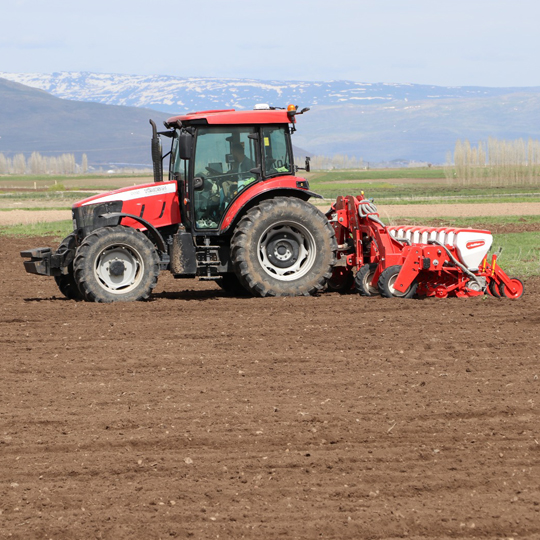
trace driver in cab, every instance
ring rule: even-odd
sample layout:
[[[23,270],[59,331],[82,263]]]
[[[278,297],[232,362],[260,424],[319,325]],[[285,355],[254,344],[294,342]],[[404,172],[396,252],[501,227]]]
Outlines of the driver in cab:
[[[234,161],[232,165],[231,172],[238,173],[238,181],[245,180],[254,175],[249,171],[256,167],[256,163],[245,155],[244,148],[241,143],[233,143],[231,147],[231,151]]]

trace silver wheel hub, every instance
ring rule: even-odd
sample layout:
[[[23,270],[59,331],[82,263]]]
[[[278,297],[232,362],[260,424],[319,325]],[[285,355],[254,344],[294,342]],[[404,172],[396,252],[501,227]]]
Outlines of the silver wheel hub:
[[[375,271],[371,272],[369,272],[365,275],[364,280],[364,289],[369,292],[369,293],[374,295],[379,293],[379,292],[378,288],[373,286],[372,283],[375,273]]]
[[[410,287],[404,292],[397,291],[394,287],[396,281],[398,276],[398,274],[396,274],[389,279],[388,285],[389,289],[393,296],[398,297],[402,297],[406,295],[409,291]]]
[[[316,256],[316,245],[313,237],[309,230],[302,225],[290,222],[273,224],[262,235],[258,245],[258,253],[259,261],[267,274],[281,281],[292,281],[306,275],[312,267]]]
[[[141,256],[133,247],[122,245],[115,245],[104,249],[96,259],[95,272],[97,278],[103,287],[112,293],[119,294],[123,294],[130,291],[140,283],[144,269],[144,264]]]

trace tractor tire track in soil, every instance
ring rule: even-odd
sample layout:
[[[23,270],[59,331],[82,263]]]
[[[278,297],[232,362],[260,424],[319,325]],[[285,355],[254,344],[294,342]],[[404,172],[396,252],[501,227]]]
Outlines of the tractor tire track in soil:
[[[519,301],[494,299],[388,300],[330,293],[310,298],[229,298],[212,283],[176,280],[163,273],[151,302],[105,305],[63,300],[52,279],[24,274],[19,249],[52,244],[50,239],[0,239],[0,376],[2,381],[0,447],[0,537],[21,539],[64,538],[301,538],[538,538],[540,534],[539,332],[540,278],[527,280],[525,296]]]

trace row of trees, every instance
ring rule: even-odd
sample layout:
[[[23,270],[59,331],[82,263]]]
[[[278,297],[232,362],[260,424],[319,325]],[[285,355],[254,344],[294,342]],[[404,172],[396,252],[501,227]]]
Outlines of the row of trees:
[[[64,154],[57,156],[43,156],[37,152],[33,152],[27,160],[23,154],[17,154],[12,158],[7,157],[0,153],[0,174],[14,174],[23,175],[27,174],[38,175],[66,175],[78,173],[86,173],[88,170],[88,160],[86,154],[82,155],[81,163],[77,165],[74,154]]]
[[[452,165],[452,155],[448,154],[445,174],[447,178],[465,185],[470,184],[486,183],[491,186],[524,185],[537,184],[540,180],[540,141],[531,139],[527,141],[520,139],[510,141],[493,138],[489,138],[487,144],[480,142],[475,146],[466,141],[458,140],[455,146]]]

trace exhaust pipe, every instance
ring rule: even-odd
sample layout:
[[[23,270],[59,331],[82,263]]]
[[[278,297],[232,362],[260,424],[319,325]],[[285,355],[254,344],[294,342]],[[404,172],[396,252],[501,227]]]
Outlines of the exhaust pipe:
[[[152,127],[151,151],[153,166],[154,182],[163,182],[163,168],[162,147],[161,140],[159,136],[157,131],[157,127],[154,121],[151,118],[149,121]]]

